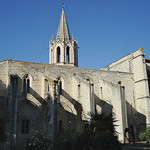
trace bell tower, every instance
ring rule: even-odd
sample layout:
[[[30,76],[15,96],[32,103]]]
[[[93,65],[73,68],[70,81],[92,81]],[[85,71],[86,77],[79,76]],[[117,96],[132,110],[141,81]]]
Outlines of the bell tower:
[[[66,17],[64,10],[64,6],[62,9],[61,17],[60,18],[59,27],[58,27],[56,39],[54,39],[54,35],[53,34],[52,39],[49,40],[49,64],[61,65],[74,66],[78,67],[78,43],[76,39],[74,38],[74,34],[71,39],[70,34],[67,22]]]

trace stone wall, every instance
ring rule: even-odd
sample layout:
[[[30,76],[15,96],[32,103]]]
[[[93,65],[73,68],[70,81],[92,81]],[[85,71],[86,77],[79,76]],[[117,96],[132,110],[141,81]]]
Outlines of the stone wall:
[[[53,107],[54,99],[54,80],[58,81],[58,91],[60,104],[58,108],[59,112],[58,117],[59,132],[63,132],[67,129],[75,129],[79,130],[83,124],[82,120],[89,120],[90,114],[95,112],[108,114],[112,112],[116,118],[118,127],[116,128],[119,133],[119,140],[123,142],[124,138],[124,129],[130,126],[130,124],[134,124],[135,132],[139,133],[139,118],[142,123],[146,123],[145,121],[148,113],[147,100],[146,98],[139,102],[138,98],[147,94],[148,86],[146,79],[147,75],[144,67],[145,65],[142,50],[132,53],[121,60],[110,65],[109,70],[104,70],[90,69],[74,67],[35,63],[11,60],[0,62],[1,72],[0,78],[1,84],[0,96],[2,102],[2,96],[5,99],[9,94],[9,86],[10,82],[9,75],[9,71],[13,71],[18,77],[18,120],[17,133],[18,141],[20,140],[25,141],[26,138],[34,134],[38,131],[45,133],[50,137],[54,135],[53,118],[57,115],[53,112],[54,106]],[[30,130],[36,132],[31,132],[28,134],[22,134],[22,120],[30,120]],[[24,80],[30,83],[30,92],[24,93]],[[132,59],[133,55],[135,59]]]

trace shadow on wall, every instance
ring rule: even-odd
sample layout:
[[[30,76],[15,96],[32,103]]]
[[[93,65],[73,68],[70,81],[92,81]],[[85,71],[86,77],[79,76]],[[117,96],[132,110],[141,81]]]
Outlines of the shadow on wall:
[[[44,129],[43,124],[46,124],[48,116],[49,117],[50,117],[48,113],[48,106],[47,101],[48,99],[51,100],[51,97],[49,96],[48,95],[47,100],[44,99],[32,88],[30,86],[30,94],[41,103],[42,107],[38,110],[40,108],[35,107],[33,104],[29,104],[29,100],[26,99],[26,94],[23,94],[23,100],[28,103],[25,103],[23,107],[18,106],[18,118],[17,123],[21,125],[17,125],[17,130],[18,132],[22,132],[21,121],[24,120],[26,128],[27,128],[28,120],[32,120],[31,125],[33,133],[36,133],[42,129],[40,128]],[[83,126],[82,115],[83,109],[81,104],[76,100],[71,97],[66,91],[62,89],[62,96],[66,98],[74,107],[77,113],[77,116],[72,113],[67,111],[63,108],[61,104],[60,103],[59,110],[59,117],[60,115],[59,124],[59,129],[60,133],[62,133],[67,129],[79,129]],[[127,104],[128,124],[129,127],[132,123],[134,129],[135,135],[135,139],[138,140],[138,136],[140,132],[144,131],[146,127],[146,117],[142,114],[138,112],[128,103]],[[6,119],[8,125],[9,123],[9,109],[8,111],[9,106],[9,88],[7,89],[6,90],[6,86],[0,79],[0,117],[3,115]],[[107,114],[112,113],[112,105],[101,99],[96,95],[94,93],[95,102],[96,106],[98,106],[97,112],[98,111],[101,113]],[[23,139],[27,140],[28,136],[27,134],[23,134]],[[4,145],[0,144],[0,149],[4,150]],[[9,133],[9,126],[7,129],[7,133]],[[5,95],[6,91],[8,91],[7,93],[8,95],[7,96]],[[130,136],[131,140],[133,139]],[[26,132],[28,132],[27,129]]]
[[[43,127],[47,119],[47,112],[48,108],[46,100],[43,99],[35,90],[30,87],[30,91],[29,93],[36,99],[40,102],[42,107],[40,108],[39,108],[33,103],[27,99],[27,92],[26,94],[22,93],[22,89],[23,88],[19,89],[18,98],[18,102],[17,121],[17,143],[19,143],[16,147],[20,146],[22,147],[18,149],[24,149],[24,144],[25,144],[28,137],[34,135],[38,132],[42,131],[44,127]],[[10,100],[14,100],[10,97],[11,95],[10,91],[11,93],[10,87],[6,88],[6,84],[2,83],[4,82],[0,80],[0,117],[4,117],[7,125],[6,133],[8,136],[9,138],[10,130],[10,115],[12,118],[13,114],[13,113],[10,112]],[[9,141],[8,141],[4,143],[0,143],[0,150],[9,150]],[[18,84],[22,85],[21,82],[22,82],[21,78],[18,77]],[[20,142],[21,139],[24,142]]]
[[[146,69],[147,67],[147,74],[148,80],[149,92],[149,96],[150,94],[150,68],[147,64]]]
[[[66,132],[64,131],[71,130],[76,130],[76,115],[75,115],[72,113],[64,109],[64,108],[60,103],[59,108],[59,134],[62,134]]]
[[[22,93],[22,96],[24,96],[24,99],[27,99],[27,94],[31,94],[36,100],[38,100],[42,105],[44,101],[45,103],[45,101],[34,89],[30,87],[30,91],[27,93]]]
[[[129,129],[132,125],[133,127],[135,141],[138,141],[139,139],[139,133],[143,132],[144,130],[145,132],[146,126],[146,116],[136,111],[135,108],[131,107],[133,106],[131,105],[127,102],[126,101],[127,107],[127,113],[128,125]],[[112,113],[112,107],[113,109],[112,105],[111,105],[105,101],[101,100],[98,96],[95,95],[95,100],[96,106],[99,106],[98,109],[95,109],[99,112],[97,113],[102,113],[107,114]],[[129,139],[132,141],[133,141],[133,137],[132,139],[131,135],[129,135]]]
[[[61,95],[67,99],[74,107],[75,111],[76,109],[77,115],[77,116],[74,115],[64,109],[60,103],[60,109],[61,111],[60,116],[64,115],[65,114],[66,114],[64,118],[68,118],[67,121],[69,123],[68,126],[69,129],[69,125],[71,122],[73,128],[79,130],[83,127],[84,123],[84,121],[82,119],[82,115],[83,109],[81,104],[76,100],[71,97],[66,91],[62,89],[62,93]],[[98,113],[103,113],[107,115],[111,113],[112,113],[112,105],[108,103],[105,101],[101,100],[98,96],[94,94],[95,102],[97,107],[98,107],[97,109]],[[63,121],[64,121],[67,127],[67,125],[66,121],[67,120],[62,120],[62,122],[60,122],[63,126]],[[77,120],[76,121],[75,123],[73,120]],[[73,121],[72,122],[69,121],[71,120]],[[71,118],[71,117],[72,115],[72,119],[69,118]],[[67,129],[66,127],[63,128]],[[77,124],[75,125],[72,124]]]
[[[67,130],[76,130],[80,129],[83,125],[82,116],[82,112],[83,110],[81,104],[76,100],[71,97],[67,92],[62,89],[62,93],[61,95],[67,99],[74,107],[77,113],[77,115],[74,114],[64,109],[65,108],[61,105],[63,104],[59,104],[59,133],[64,133],[66,129]],[[51,114],[48,113],[48,106],[47,101],[40,96],[32,87],[30,87],[30,91],[29,93],[42,104],[42,108],[40,108],[44,111],[43,114],[43,119],[45,122],[46,123],[49,117],[50,120]],[[24,98],[24,101],[30,101],[25,98],[27,98],[27,94],[23,94]],[[49,94],[47,98],[48,99],[51,101],[51,98]],[[25,141],[28,137],[29,136],[24,136],[24,139]],[[43,122],[42,121],[38,123],[35,124],[38,125]],[[25,113],[28,114],[27,116],[30,114],[34,114],[33,112],[31,113]],[[19,111],[23,109],[21,109],[17,111],[21,112]],[[35,131],[38,131],[36,128]],[[33,125],[32,129],[34,127]]]
[[[8,91],[8,89],[6,89],[6,84],[2,81],[0,79],[0,118],[4,118],[4,120],[6,123],[6,127],[5,134],[9,136],[9,123],[10,125],[9,120],[10,122],[9,117],[9,109],[8,105],[9,107],[8,101],[8,97],[5,96],[6,91]],[[8,149],[7,144],[7,142],[0,142],[0,150],[6,150]]]
[[[51,98],[49,95],[46,100],[44,99],[31,87],[30,88],[29,93],[23,93],[21,86],[19,90],[18,97],[18,103],[19,101],[18,107],[18,111],[17,116],[18,114],[17,123],[17,144],[18,142],[17,149],[19,146],[19,149],[23,149],[24,145],[26,142],[27,138],[31,136],[44,129],[44,127],[47,128],[46,125],[47,122],[49,117],[51,117],[47,110],[51,108],[49,108],[47,102],[48,99],[51,100]],[[59,109],[60,113],[60,123],[59,121],[60,130],[68,129],[68,127],[71,129],[76,129],[81,127],[82,123],[82,119],[81,115],[83,110],[81,104],[74,99],[65,91],[63,91],[63,95],[74,107],[77,113],[77,115],[76,115],[65,110],[60,103]],[[9,117],[10,117],[7,109],[9,108],[9,99],[10,94],[11,93],[7,92],[8,95],[6,97],[6,90],[10,92],[10,88],[6,89],[6,85],[1,81],[0,82],[0,115],[3,114],[8,115],[8,116],[4,118],[8,118],[7,123],[8,125],[9,123]],[[27,94],[31,94],[33,97],[41,103],[41,108],[39,108],[35,105],[31,101],[27,99]],[[22,79],[18,77],[18,84],[22,85]],[[0,149],[3,150],[5,146],[4,147],[5,143],[2,148],[1,146]],[[62,121],[64,120],[65,121],[61,123],[61,118],[63,118]],[[9,128],[8,126],[7,133],[9,133]],[[64,118],[68,118],[67,119],[67,123],[66,121]],[[9,149],[10,148],[5,148],[5,149]],[[8,97],[7,98],[7,99],[4,98]],[[46,133],[46,128],[45,131]]]
[[[111,113],[112,113],[112,108],[113,108],[111,104],[110,104],[108,100],[108,102],[101,99],[95,94],[94,95],[96,108],[96,112],[100,114],[103,114],[101,113],[108,115]]]
[[[62,94],[61,95],[67,99],[74,107],[75,111],[76,109],[77,115],[76,116],[72,114],[68,113],[71,114],[68,116],[73,116],[71,118],[73,119],[71,119],[73,123],[72,122],[72,126],[74,126],[74,130],[75,129],[79,130],[83,125],[82,116],[83,109],[81,104],[76,100],[71,97],[66,91],[62,89]],[[74,120],[76,121],[73,121]]]
[[[0,80],[0,117],[7,118],[7,120],[9,115],[8,110],[8,97],[6,98],[5,94],[7,90],[6,88],[6,84],[2,83],[4,82]]]
[[[139,139],[139,133],[143,132],[144,130],[145,132],[146,126],[146,116],[136,111],[134,107],[133,109],[133,106],[127,102],[126,101],[127,107],[127,114],[128,118],[127,116],[128,122],[128,127],[133,126],[133,130],[135,139],[135,141],[138,141]],[[129,135],[130,140],[133,141],[132,137]]]
[[[42,112],[35,104],[28,100],[25,100],[18,104],[18,110],[17,127],[17,148],[19,149],[23,149],[23,148],[26,143],[27,138],[32,137],[30,136],[36,135],[39,131],[39,133],[43,133],[43,127],[44,121],[43,117]]]
[[[24,145],[26,144],[28,138],[29,138],[37,134],[38,133],[44,134],[47,136],[48,132],[49,134],[48,127],[48,121],[50,120],[51,116],[51,115],[49,112],[50,108],[51,109],[48,104],[48,103],[52,104],[52,99],[50,95],[47,95],[46,99],[43,99],[31,86],[28,93],[25,93],[21,92],[21,98],[19,101],[18,106],[18,110],[17,129],[17,148],[20,149],[24,149]],[[28,100],[27,95],[30,94],[42,105],[39,108],[35,103],[30,100]]]

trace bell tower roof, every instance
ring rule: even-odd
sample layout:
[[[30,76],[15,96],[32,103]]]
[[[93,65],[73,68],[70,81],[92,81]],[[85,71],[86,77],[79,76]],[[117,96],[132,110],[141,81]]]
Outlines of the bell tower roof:
[[[64,7],[63,6],[61,15],[59,25],[57,32],[56,41],[58,39],[63,41],[70,40],[71,40],[71,39],[68,26],[65,13],[64,11]]]
[[[69,66],[78,67],[78,43],[77,39],[74,38],[74,34],[71,40],[68,26],[67,23],[66,16],[64,10],[64,6],[63,6],[61,15],[59,25],[57,32],[57,35],[55,40],[53,34],[52,39],[49,39],[49,64],[62,65]]]

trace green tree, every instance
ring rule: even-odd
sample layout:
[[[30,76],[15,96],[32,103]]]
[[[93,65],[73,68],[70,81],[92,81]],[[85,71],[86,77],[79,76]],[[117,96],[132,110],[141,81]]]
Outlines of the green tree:
[[[51,143],[49,139],[47,139],[49,138],[43,135],[38,133],[37,135],[33,136],[27,140],[26,150],[46,150],[50,147]]]
[[[111,134],[116,134],[115,127],[114,123],[116,122],[112,115],[112,114],[107,115],[101,114],[92,114],[91,117],[89,125],[91,126],[89,127],[95,131],[93,132],[103,132]]]
[[[145,132],[140,133],[139,136],[140,140],[144,141],[143,140],[145,141],[145,139],[148,143],[150,140],[150,127],[147,127]]]
[[[121,150],[121,145],[118,139],[115,129],[115,122],[116,122],[112,115],[112,114],[107,115],[101,114],[92,114],[91,117],[91,119],[89,123],[89,127],[88,128],[93,132],[91,140],[91,144],[94,149],[95,150],[103,150],[103,149],[107,150],[111,149],[112,150]]]
[[[108,115],[100,114],[92,114],[90,120],[81,131],[77,132],[73,131],[67,131],[63,136],[59,137],[55,143],[55,150],[59,150],[63,149],[68,150],[111,150],[122,150],[121,145],[118,140],[118,138],[116,134],[114,123],[115,121],[111,114],[107,116]]]

